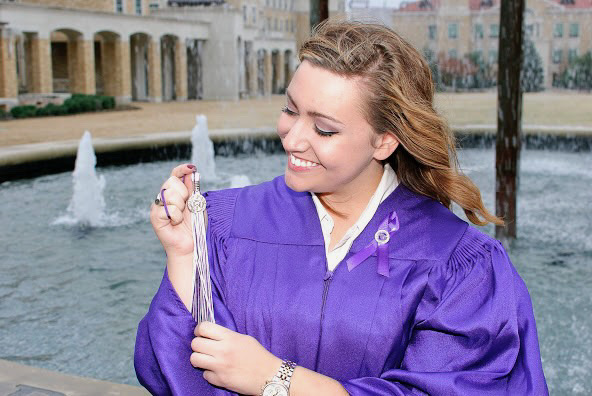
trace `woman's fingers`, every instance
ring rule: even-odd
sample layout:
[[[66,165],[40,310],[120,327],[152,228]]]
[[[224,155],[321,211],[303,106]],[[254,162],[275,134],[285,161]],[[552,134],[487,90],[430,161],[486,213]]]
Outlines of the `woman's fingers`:
[[[190,361],[193,367],[199,368],[207,370],[213,370],[216,366],[216,359],[210,355],[199,353],[193,352],[190,356]]]
[[[192,191],[192,184],[190,175],[198,170],[194,164],[184,164],[178,166],[173,169],[171,173],[171,177],[175,177],[181,181],[184,177],[182,184],[186,187],[188,191]]]
[[[166,210],[164,206],[157,206],[155,204],[156,218],[161,221],[169,221],[174,226],[179,224],[183,222],[183,212],[179,208],[175,206],[171,206],[167,205]]]
[[[164,195],[164,202],[159,206],[164,206],[164,203],[166,203],[167,207],[176,206],[181,212],[185,209],[186,201],[175,188],[168,188],[163,191],[158,195],[162,198]]]

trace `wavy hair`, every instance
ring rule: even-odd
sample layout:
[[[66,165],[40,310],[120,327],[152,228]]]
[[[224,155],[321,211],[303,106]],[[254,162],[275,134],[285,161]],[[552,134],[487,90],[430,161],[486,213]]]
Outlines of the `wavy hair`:
[[[484,225],[490,222],[500,225],[504,222],[484,208],[479,188],[459,169],[454,137],[445,119],[437,113],[433,104],[434,88],[430,68],[422,55],[394,31],[380,24],[332,19],[328,19],[316,26],[311,35],[299,49],[299,59],[347,78],[358,77],[363,87],[363,112],[366,119],[377,134],[393,133],[400,143],[394,153],[386,160],[394,169],[400,182],[413,191],[437,200],[450,209],[453,201],[457,203],[464,211],[471,222],[478,225]]]

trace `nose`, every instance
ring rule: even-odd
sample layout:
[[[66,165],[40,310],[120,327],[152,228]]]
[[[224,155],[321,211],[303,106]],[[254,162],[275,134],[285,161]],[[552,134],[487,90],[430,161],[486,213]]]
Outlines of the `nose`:
[[[309,147],[309,143],[307,135],[307,128],[305,124],[301,118],[293,124],[287,132],[282,138],[282,143],[285,150],[289,152],[305,152]]]

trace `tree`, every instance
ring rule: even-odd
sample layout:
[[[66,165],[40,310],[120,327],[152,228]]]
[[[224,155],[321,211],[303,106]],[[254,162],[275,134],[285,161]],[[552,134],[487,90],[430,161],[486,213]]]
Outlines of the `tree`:
[[[554,86],[562,88],[592,91],[592,53],[588,52],[586,54],[569,60],[569,64],[557,77],[554,82]]]
[[[523,92],[536,92],[544,90],[544,73],[541,58],[536,49],[531,39],[525,33],[523,44],[523,63],[521,79],[521,88]]]
[[[436,91],[442,91],[443,89],[441,82],[440,73],[437,56],[431,49],[425,47],[423,50],[423,54],[430,68],[432,76],[433,83]]]

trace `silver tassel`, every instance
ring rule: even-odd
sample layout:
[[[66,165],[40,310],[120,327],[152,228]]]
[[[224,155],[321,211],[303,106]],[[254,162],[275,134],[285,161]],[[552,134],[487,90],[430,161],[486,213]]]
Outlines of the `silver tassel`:
[[[205,217],[206,201],[200,192],[199,177],[199,173],[193,173],[191,177],[193,185],[193,193],[189,199],[187,204],[192,218],[192,230],[194,246],[193,263],[193,297],[191,313],[194,319],[197,323],[207,321],[215,323],[209,263],[206,241],[206,230]]]

